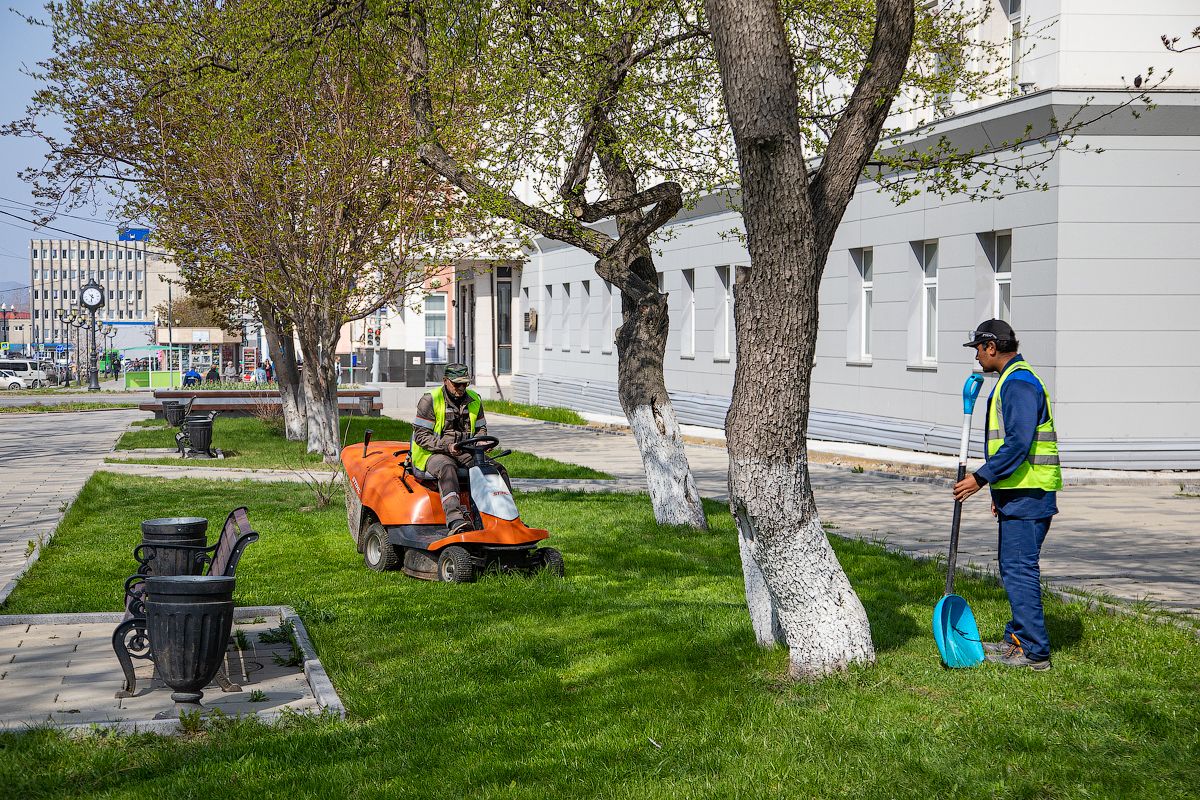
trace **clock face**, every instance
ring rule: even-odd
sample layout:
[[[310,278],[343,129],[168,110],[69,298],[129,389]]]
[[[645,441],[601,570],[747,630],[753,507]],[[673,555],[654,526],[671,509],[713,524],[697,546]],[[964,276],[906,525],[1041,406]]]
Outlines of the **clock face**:
[[[101,290],[97,287],[87,287],[82,293],[81,297],[84,304],[90,306],[99,306],[102,301],[102,295]]]

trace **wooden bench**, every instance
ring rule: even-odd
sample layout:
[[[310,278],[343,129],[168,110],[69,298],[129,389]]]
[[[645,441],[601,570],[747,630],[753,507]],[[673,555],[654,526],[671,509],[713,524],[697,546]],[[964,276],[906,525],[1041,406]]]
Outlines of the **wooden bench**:
[[[240,507],[228,514],[217,542],[207,547],[153,544],[139,544],[134,550],[134,557],[139,565],[138,573],[125,580],[125,615],[113,633],[112,644],[125,678],[123,688],[114,695],[119,698],[133,696],[136,691],[136,679],[132,659],[152,659],[146,624],[146,615],[144,603],[144,583],[150,564],[159,548],[190,552],[199,566],[200,574],[233,577],[243,552],[249,544],[259,539],[259,534],[251,528],[246,507]],[[240,691],[240,687],[230,683],[223,667],[216,680],[224,691]]]

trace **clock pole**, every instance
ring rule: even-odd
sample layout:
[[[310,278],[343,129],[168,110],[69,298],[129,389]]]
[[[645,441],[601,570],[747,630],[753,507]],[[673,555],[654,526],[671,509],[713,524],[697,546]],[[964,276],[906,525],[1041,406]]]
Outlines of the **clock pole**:
[[[88,309],[90,317],[88,328],[89,360],[88,367],[89,377],[88,392],[94,392],[101,391],[98,379],[98,356],[96,336],[96,311],[105,304],[105,293],[102,287],[93,278],[83,288],[81,296],[84,306]]]

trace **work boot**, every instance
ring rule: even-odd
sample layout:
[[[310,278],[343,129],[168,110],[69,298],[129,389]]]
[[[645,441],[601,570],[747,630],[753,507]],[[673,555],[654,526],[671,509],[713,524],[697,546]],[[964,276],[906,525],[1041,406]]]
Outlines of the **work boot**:
[[[1014,645],[1007,654],[995,660],[995,662],[1007,667],[1026,668],[1036,671],[1049,671],[1052,667],[1049,658],[1043,660],[1037,661],[1028,658],[1019,646]]]
[[[1009,648],[1013,647],[1014,643],[1007,639],[1003,639],[997,642],[981,642],[985,655],[990,656],[1000,656],[1005,654]]]
[[[455,521],[449,522],[447,527],[449,535],[456,535],[469,532],[474,529],[472,523],[468,520],[464,518],[460,518]]]

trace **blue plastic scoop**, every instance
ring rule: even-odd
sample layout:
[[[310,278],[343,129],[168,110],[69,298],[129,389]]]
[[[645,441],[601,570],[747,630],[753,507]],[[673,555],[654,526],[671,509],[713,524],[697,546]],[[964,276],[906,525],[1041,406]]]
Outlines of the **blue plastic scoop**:
[[[954,506],[945,593],[934,609],[932,621],[933,634],[944,664],[951,668],[963,668],[976,666],[984,661],[985,656],[974,614],[964,598],[954,593],[954,583],[962,505],[957,499]],[[961,481],[966,475],[967,452],[973,409],[983,383],[982,375],[971,374],[963,387],[964,418],[961,438],[957,480]]]

